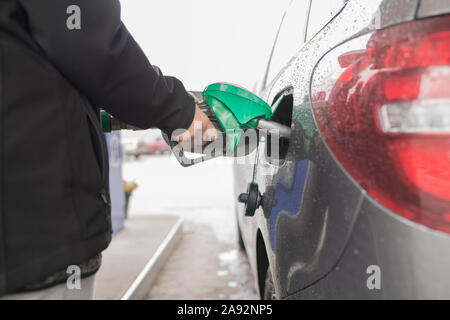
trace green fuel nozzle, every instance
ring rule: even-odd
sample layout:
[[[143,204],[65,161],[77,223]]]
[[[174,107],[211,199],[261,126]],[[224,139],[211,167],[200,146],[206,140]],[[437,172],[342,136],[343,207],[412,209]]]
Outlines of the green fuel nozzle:
[[[241,87],[226,83],[216,83],[207,87],[203,92],[203,99],[213,111],[222,128],[227,134],[230,144],[231,151],[235,150],[244,130],[252,129],[278,131],[279,137],[290,138],[290,128],[277,122],[270,121],[277,108],[279,103],[276,104],[273,109],[263,100],[249,91]]]
[[[166,142],[170,145],[175,156],[182,166],[188,166],[220,156],[229,155],[236,156],[238,146],[242,144],[242,136],[246,130],[264,130],[276,133],[280,138],[289,139],[291,132],[291,128],[271,120],[281,100],[271,107],[263,100],[249,91],[243,88],[232,84],[224,83],[215,83],[206,87],[203,92],[192,93],[200,100],[198,104],[201,110],[208,116],[215,126],[218,131],[222,134],[222,138],[211,144],[217,144],[221,142],[224,148],[223,152],[219,152],[208,144],[201,150],[203,157],[191,159],[187,158],[181,145],[164,135]],[[124,129],[139,130],[139,129],[122,123],[105,112],[102,112],[101,116],[103,131],[108,132]],[[208,146],[211,152],[207,152]]]

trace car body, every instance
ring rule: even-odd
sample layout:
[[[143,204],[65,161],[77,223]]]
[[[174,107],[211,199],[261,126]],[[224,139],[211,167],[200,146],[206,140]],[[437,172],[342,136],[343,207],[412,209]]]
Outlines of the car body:
[[[450,205],[450,129],[450,92],[447,88],[450,77],[450,2],[438,0],[330,0],[294,0],[285,13],[264,76],[259,79],[259,94],[270,106],[282,101],[273,119],[293,128],[289,144],[282,144],[280,156],[276,158],[266,156],[267,142],[259,141],[258,150],[249,155],[247,163],[234,165],[236,199],[248,190],[249,182],[256,185],[263,200],[252,216],[245,216],[245,205],[236,201],[236,212],[241,242],[247,253],[261,298],[294,299],[387,299],[450,298]]]

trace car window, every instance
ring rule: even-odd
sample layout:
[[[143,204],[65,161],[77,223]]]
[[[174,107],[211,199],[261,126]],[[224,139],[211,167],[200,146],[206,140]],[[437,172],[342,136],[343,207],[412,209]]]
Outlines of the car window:
[[[309,14],[307,30],[307,42],[313,37],[324,27],[331,21],[342,8],[347,1],[345,0],[311,0],[311,8]]]
[[[271,82],[282,68],[295,54],[300,47],[304,42],[307,17],[309,8],[310,0],[292,0],[284,16],[277,36],[266,74],[264,85],[265,85]]]

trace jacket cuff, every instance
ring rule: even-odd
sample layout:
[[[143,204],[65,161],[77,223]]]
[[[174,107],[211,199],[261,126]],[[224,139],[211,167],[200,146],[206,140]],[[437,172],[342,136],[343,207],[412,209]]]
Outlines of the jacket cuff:
[[[177,128],[173,128],[173,130],[178,129],[188,129],[194,120],[196,103],[194,99],[190,94],[186,93],[186,97],[184,106],[181,111],[180,114],[180,123],[178,127]]]
[[[174,83],[175,87],[173,92],[174,96],[178,96],[178,101],[172,103],[178,105],[172,113],[172,114],[166,117],[164,124],[159,127],[162,131],[170,137],[175,130],[183,129],[185,130],[189,128],[192,123],[194,119],[196,106],[194,98],[186,91],[182,83],[176,79],[174,79]]]

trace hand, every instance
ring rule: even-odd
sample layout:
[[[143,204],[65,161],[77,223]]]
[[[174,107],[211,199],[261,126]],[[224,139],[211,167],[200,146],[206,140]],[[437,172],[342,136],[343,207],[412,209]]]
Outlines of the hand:
[[[192,123],[188,129],[181,135],[175,137],[175,140],[181,144],[184,148],[189,149],[193,149],[200,146],[204,145],[207,141],[215,141],[217,138],[217,130],[205,114],[196,104],[195,108],[195,112],[194,119]]]

